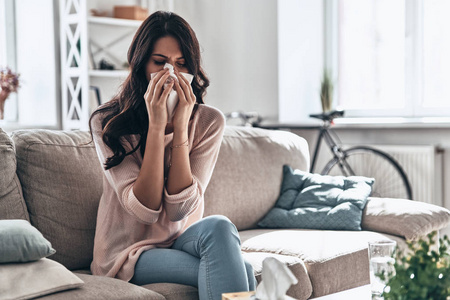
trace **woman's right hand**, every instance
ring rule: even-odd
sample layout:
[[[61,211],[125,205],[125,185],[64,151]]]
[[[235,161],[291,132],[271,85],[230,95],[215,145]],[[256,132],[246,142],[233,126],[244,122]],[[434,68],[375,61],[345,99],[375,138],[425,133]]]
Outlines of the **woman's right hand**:
[[[149,127],[164,129],[167,123],[168,116],[167,113],[167,108],[166,104],[168,95],[172,89],[174,83],[172,80],[164,89],[164,85],[169,77],[170,73],[168,69],[163,69],[154,77],[149,81],[148,87],[146,92],[144,95],[145,102],[149,118]]]

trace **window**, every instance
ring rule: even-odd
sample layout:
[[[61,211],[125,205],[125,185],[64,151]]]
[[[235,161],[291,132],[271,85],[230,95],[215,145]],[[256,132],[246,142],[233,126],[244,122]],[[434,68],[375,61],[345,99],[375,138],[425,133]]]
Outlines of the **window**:
[[[428,0],[423,2],[423,80],[423,106],[425,109],[436,108],[438,109],[443,107],[450,108],[450,52],[450,19],[447,17],[450,10],[450,1],[446,0]]]
[[[407,117],[446,116],[450,115],[450,77],[447,73],[450,67],[450,20],[446,14],[450,9],[450,0],[438,0],[392,1],[386,0],[340,0],[333,10],[337,18],[337,28],[334,32],[337,45],[327,50],[337,49],[338,53],[333,64],[338,69],[333,72],[337,75],[337,104],[346,110],[348,116],[403,116]]]
[[[15,71],[16,71],[15,48],[15,38],[14,34],[15,30],[14,11],[14,1],[10,0],[0,0],[0,68],[8,67]],[[5,103],[5,121],[16,121],[17,119],[18,102],[16,93],[11,93]]]
[[[0,52],[0,65],[9,67],[15,72],[20,73],[20,87],[17,93],[11,93],[5,104],[5,120],[10,128],[30,127],[51,128],[58,128],[59,76],[59,56],[57,50],[60,46],[56,44],[58,33],[54,24],[54,15],[57,11],[53,0],[23,0],[19,1],[9,0],[0,0],[0,35],[1,47],[5,46]]]

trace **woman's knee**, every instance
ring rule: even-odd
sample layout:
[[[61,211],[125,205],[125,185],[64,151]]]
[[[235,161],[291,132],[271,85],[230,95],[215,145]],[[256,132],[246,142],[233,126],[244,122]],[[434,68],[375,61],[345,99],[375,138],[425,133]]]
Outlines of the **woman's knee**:
[[[214,236],[218,237],[222,237],[231,236],[239,238],[238,232],[235,225],[226,217],[221,215],[212,215],[214,216],[209,216],[203,219],[203,225],[207,232],[211,233]]]
[[[215,232],[220,231],[229,231],[236,232],[237,234],[237,230],[235,226],[226,216],[220,215],[212,215],[214,216],[209,216],[204,218],[203,220],[205,223],[206,227],[211,229]]]

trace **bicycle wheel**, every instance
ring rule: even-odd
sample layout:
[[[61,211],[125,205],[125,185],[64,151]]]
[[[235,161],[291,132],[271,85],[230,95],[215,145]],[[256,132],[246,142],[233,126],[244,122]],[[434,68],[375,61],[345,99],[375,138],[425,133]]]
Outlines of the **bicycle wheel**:
[[[346,150],[342,150],[342,154],[340,158],[334,158],[327,163],[321,174],[351,176],[355,175],[359,176],[363,176],[376,179],[372,188],[371,197],[378,197],[397,198],[412,199],[412,191],[407,177],[401,166],[397,163],[393,157],[386,153],[374,148],[363,146],[356,146]]]

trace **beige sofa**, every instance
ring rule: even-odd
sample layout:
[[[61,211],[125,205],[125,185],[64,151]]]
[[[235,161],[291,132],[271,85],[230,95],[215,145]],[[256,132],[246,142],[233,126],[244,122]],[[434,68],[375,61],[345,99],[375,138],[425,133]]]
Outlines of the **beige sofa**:
[[[286,229],[259,229],[256,224],[274,205],[278,197],[282,178],[282,166],[287,163],[295,169],[309,170],[309,156],[308,145],[303,138],[288,132],[239,127],[227,127],[225,133],[216,167],[205,195],[205,215],[222,214],[231,219],[240,231],[243,255],[254,267],[256,277],[259,282],[263,259],[274,257],[287,264],[299,281],[287,294],[297,299],[309,299],[369,284],[368,241],[374,239],[394,239],[402,246],[406,238],[415,238],[447,226],[450,221],[450,211],[437,206],[407,200],[370,198],[363,213],[362,231],[337,231]],[[48,258],[62,264],[85,282],[81,287],[45,296],[41,299],[198,299],[197,290],[193,287],[167,283],[146,285],[141,287],[115,279],[90,275],[89,267],[91,261],[98,203],[102,190],[102,172],[93,144],[87,144],[91,138],[88,132],[76,131],[21,130],[9,135],[0,129],[0,219],[27,219],[51,242],[56,253]]]

